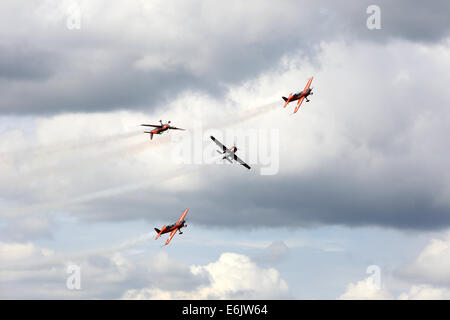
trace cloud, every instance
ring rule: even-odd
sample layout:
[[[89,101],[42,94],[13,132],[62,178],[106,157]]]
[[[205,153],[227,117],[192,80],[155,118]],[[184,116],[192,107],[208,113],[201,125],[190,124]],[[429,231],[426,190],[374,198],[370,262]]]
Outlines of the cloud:
[[[428,284],[411,285],[407,292],[402,292],[395,298],[392,292],[385,288],[379,289],[370,284],[370,279],[366,279],[357,282],[348,284],[346,291],[337,299],[352,300],[390,300],[394,299],[403,300],[446,300],[450,299],[450,290],[446,287],[439,287]]]
[[[2,289],[0,296],[7,298],[67,298],[76,299],[101,298],[112,299],[120,297],[127,299],[159,299],[167,297],[174,299],[239,299],[290,298],[288,286],[275,268],[260,268],[247,256],[234,253],[223,253],[217,261],[204,265],[189,265],[182,261],[170,257],[168,253],[163,251],[147,252],[143,255],[132,256],[127,251],[138,239],[114,249],[104,250],[95,250],[83,253],[64,255],[45,248],[40,248],[31,243],[0,243],[0,259],[1,263],[0,282]],[[81,272],[81,290],[70,290],[66,288],[66,282],[69,275],[66,268],[70,265],[78,265]]]
[[[450,68],[449,43],[426,45],[398,41],[383,45],[371,43],[349,44],[341,42],[322,43],[316,66],[301,56],[287,58],[279,63],[277,68],[241,85],[231,86],[225,99],[219,102],[205,95],[192,92],[167,104],[164,110],[152,113],[132,112],[74,113],[33,119],[31,132],[12,127],[0,136],[0,145],[13,150],[2,154],[0,190],[8,206],[2,209],[3,216],[54,211],[62,208],[83,220],[108,221],[143,219],[150,221],[166,221],[168,216],[187,206],[191,208],[193,223],[210,227],[307,227],[325,225],[365,226],[372,225],[402,229],[427,230],[443,229],[450,224],[448,195],[450,188],[450,176],[446,173],[448,152],[443,146],[448,132],[445,81],[435,79],[434,74]],[[215,152],[208,133],[215,132],[231,137],[229,145],[237,135],[240,155],[247,160],[249,145],[238,130],[279,130],[279,141],[274,155],[279,161],[279,173],[272,176],[258,175],[261,166],[256,163],[251,171],[243,173],[238,166],[175,163],[173,155],[180,137],[191,139],[194,154],[193,141]],[[253,106],[266,110],[267,101],[273,101],[297,86],[299,75],[315,74],[314,85],[317,91],[310,103],[306,103],[295,117],[286,118],[288,109],[269,109],[258,117],[239,122],[240,116]],[[141,122],[169,118],[178,126],[187,128],[187,132],[170,132],[150,142],[144,134],[128,136]],[[223,215],[223,208],[216,205],[225,199],[232,199],[233,208]],[[198,140],[196,130],[198,123],[204,127]],[[433,104],[427,103],[426,96],[433,96]],[[238,118],[238,122],[233,128],[233,118]],[[72,140],[68,147],[58,147]],[[420,89],[421,95],[411,96]],[[19,150],[30,150],[30,155]]]
[[[400,300],[450,300],[450,290],[446,288],[438,288],[428,285],[413,285],[407,293],[403,293],[397,298]]]
[[[4,1],[1,5],[0,30],[9,30],[1,34],[3,39],[0,60],[2,100],[0,104],[0,114],[51,114],[65,112],[77,112],[108,111],[122,109],[146,110],[158,108],[189,91],[203,92],[221,100],[226,93],[226,88],[246,81],[275,68],[278,61],[287,55],[301,54],[314,59],[317,46],[324,41],[364,41],[383,43],[396,39],[434,43],[448,37],[450,28],[446,14],[449,5],[444,0],[425,5],[419,1],[402,1],[394,5],[389,1],[379,1],[382,14],[382,30],[371,31],[366,28],[366,8],[373,2],[367,1],[360,2],[344,1],[338,4],[331,0],[317,4],[307,1],[285,1],[282,6],[275,2],[262,4],[258,1],[233,1],[224,5],[199,0],[188,3],[181,1],[172,2],[154,1],[150,4],[143,1],[127,2],[122,0],[112,3],[100,1],[77,1],[81,13],[80,29],[71,30],[66,27],[74,1],[47,1],[30,4],[26,1]]]
[[[52,218],[40,216],[41,217],[32,216],[21,219],[18,219],[10,221],[4,227],[0,226],[0,241],[9,241],[18,242],[29,241],[39,239],[52,239],[52,230],[55,226]]]
[[[222,253],[218,261],[204,265],[193,265],[190,269],[193,276],[197,277],[201,276],[209,279],[210,283],[206,285],[202,285],[190,291],[184,290],[163,290],[157,287],[147,288],[139,290],[130,290],[123,294],[123,299],[277,299],[289,297],[289,292],[287,284],[280,276],[277,270],[272,268],[266,269],[258,267],[250,258],[244,255],[233,253]]]
[[[374,283],[374,278],[369,277],[356,283],[352,283],[348,284],[346,290],[338,299],[351,300],[380,300],[393,299],[391,293],[384,288],[379,286]]]
[[[13,262],[22,260],[39,258],[51,256],[53,254],[51,250],[38,248],[33,244],[29,242],[25,243],[14,242],[8,243],[4,243],[0,242],[0,260],[3,262]]]
[[[450,235],[448,231],[439,238],[431,238],[428,245],[420,251],[415,259],[409,263],[400,266],[394,269],[392,275],[382,274],[381,285],[375,286],[373,285],[376,278],[372,276],[358,282],[348,284],[346,291],[338,298],[343,299],[392,299],[396,297],[401,300],[412,299],[424,300],[431,299],[450,299],[450,249]]]
[[[282,241],[273,241],[270,245],[265,248],[258,254],[251,258],[256,262],[262,264],[275,264],[279,262],[288,256],[290,251],[289,247]]]
[[[0,297],[4,298],[41,299],[118,299],[124,292],[133,288],[157,287],[163,290],[190,290],[207,283],[208,279],[200,275],[194,276],[190,270],[189,265],[170,257],[165,252],[146,252],[145,256],[135,257],[127,252],[139,239],[119,247],[106,250],[97,249],[93,251],[74,254],[63,254],[44,248],[40,248],[31,243],[0,243],[0,259],[1,263],[0,274]],[[65,286],[69,275],[66,268],[71,265],[79,266],[81,279],[81,290],[70,290]]]
[[[435,238],[431,239],[429,244],[422,250],[415,260],[401,267],[397,271],[397,275],[410,281],[418,283],[425,283],[440,286],[445,286],[450,287],[450,234],[446,233],[442,238]],[[428,293],[430,288],[428,287],[420,287],[415,287],[415,290],[410,295],[420,295],[421,292]]]
[[[403,300],[446,300],[450,299],[450,290],[445,287],[438,287],[428,284],[412,285],[407,292],[402,292],[396,298],[391,292],[386,289],[377,289],[369,284],[368,283],[367,279],[356,282],[358,283],[349,283],[346,290],[338,299],[349,300],[390,300],[394,299]]]

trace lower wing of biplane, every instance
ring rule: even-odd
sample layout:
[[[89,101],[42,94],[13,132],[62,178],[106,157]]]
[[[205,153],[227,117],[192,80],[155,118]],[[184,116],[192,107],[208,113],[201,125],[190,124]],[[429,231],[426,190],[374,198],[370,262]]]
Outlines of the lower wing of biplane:
[[[303,96],[299,99],[298,100],[298,101],[293,113],[294,114],[297,112],[300,107],[302,103],[305,98],[305,96]]]
[[[284,97],[284,96],[282,97],[285,102],[284,107],[284,108],[289,104],[287,103],[291,102],[292,94],[291,92],[288,97],[289,98]]]

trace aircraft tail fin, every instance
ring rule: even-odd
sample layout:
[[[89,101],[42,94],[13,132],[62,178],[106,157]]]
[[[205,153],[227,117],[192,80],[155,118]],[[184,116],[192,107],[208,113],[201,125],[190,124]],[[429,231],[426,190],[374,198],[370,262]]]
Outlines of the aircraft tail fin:
[[[150,131],[144,131],[144,133],[149,133],[150,135],[150,136],[151,141],[153,137],[153,133]]]
[[[287,98],[283,96],[282,95],[282,99],[285,101],[284,108],[288,105],[287,104],[292,100],[290,100],[293,96],[292,97],[292,93],[290,93],[288,98]]]
[[[165,225],[164,225],[161,230],[160,230],[156,228],[153,229],[157,232],[157,235],[155,239],[155,240],[159,238],[162,233],[162,232],[165,228]]]

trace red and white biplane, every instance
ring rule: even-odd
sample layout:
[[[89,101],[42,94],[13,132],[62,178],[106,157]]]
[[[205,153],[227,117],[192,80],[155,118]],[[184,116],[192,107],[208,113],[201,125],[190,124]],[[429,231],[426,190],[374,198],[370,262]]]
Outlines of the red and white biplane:
[[[165,243],[164,246],[168,244],[171,240],[177,231],[182,235],[181,228],[186,227],[187,227],[185,217],[189,209],[185,209],[185,210],[182,214],[177,222],[173,224],[169,225],[164,225],[161,229],[155,228],[153,229],[156,231],[157,235],[155,239],[155,240],[159,238],[161,234],[169,233],[170,231],[170,234]]]
[[[294,94],[290,93],[288,97],[282,97],[285,102],[284,107],[286,107],[288,103],[298,100],[297,105],[293,113],[294,114],[297,112],[305,98],[307,103],[311,100],[308,100],[308,96],[313,94],[312,92],[312,88],[310,88],[311,82],[312,84],[313,77],[311,77],[308,81],[303,91],[298,92]]]

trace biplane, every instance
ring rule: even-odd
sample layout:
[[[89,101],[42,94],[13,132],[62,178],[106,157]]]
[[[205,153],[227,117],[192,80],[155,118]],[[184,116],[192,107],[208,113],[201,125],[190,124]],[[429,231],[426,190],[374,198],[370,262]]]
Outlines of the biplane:
[[[287,98],[283,96],[282,98],[285,102],[284,107],[286,107],[290,102],[298,100],[297,105],[294,110],[293,115],[297,112],[301,105],[304,99],[305,101],[305,98],[307,103],[311,100],[308,100],[308,96],[313,94],[312,89],[313,88],[310,88],[313,78],[312,76],[308,81],[303,91],[298,92],[294,94],[290,93],[288,97]]]
[[[173,130],[185,130],[185,129],[174,127],[170,125],[171,121],[167,121],[169,122],[165,124],[162,123],[162,120],[160,120],[160,125],[145,124],[141,124],[141,126],[153,127],[156,128],[150,131],[144,131],[144,133],[149,133],[150,135],[150,139],[152,140],[154,134],[161,134],[166,131],[170,129]]]
[[[231,163],[233,163],[232,159],[236,161],[248,169],[252,168],[235,154],[236,153],[238,149],[235,145],[230,148],[228,148],[216,139],[216,138],[212,136],[210,137],[221,149],[221,151],[217,150],[218,153],[223,155],[222,160],[227,160]]]
[[[178,230],[179,234],[183,234],[182,233],[180,228],[187,227],[185,217],[189,209],[185,209],[185,210],[180,217],[177,222],[170,225],[164,225],[161,229],[155,228],[153,229],[156,231],[157,235],[155,239],[156,240],[163,234],[171,232],[165,243],[164,246],[169,244],[173,237],[176,233]]]

